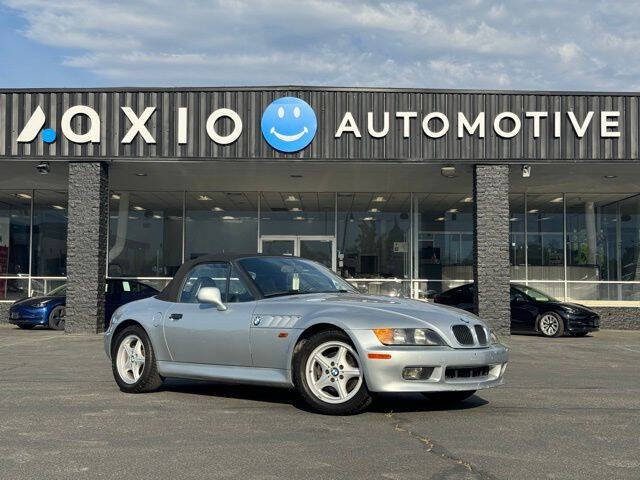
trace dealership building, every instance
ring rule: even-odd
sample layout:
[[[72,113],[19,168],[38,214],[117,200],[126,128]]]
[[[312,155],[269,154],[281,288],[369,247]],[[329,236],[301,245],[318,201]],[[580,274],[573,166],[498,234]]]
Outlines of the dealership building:
[[[288,87],[247,88],[0,90],[0,319],[7,322],[10,303],[26,295],[46,293],[67,282],[67,332],[96,333],[104,328],[105,279],[140,279],[161,289],[184,261],[208,253],[225,252],[291,254],[318,260],[371,294],[401,295],[427,301],[437,292],[475,281],[476,311],[501,333],[509,333],[509,282],[531,285],[561,300],[588,305],[602,315],[602,328],[640,328],[640,95],[631,93],[535,92]]]

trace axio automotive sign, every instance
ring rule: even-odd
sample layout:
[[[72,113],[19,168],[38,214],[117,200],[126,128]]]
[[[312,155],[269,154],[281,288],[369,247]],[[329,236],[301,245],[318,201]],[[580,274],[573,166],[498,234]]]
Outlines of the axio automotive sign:
[[[339,112],[330,131],[320,131],[314,107],[300,98],[287,96],[275,100],[262,112],[260,128],[264,139],[273,149],[286,153],[298,152],[309,146],[317,134],[340,139],[344,137],[382,139],[393,134],[406,139],[418,134],[430,139],[438,139],[451,134],[458,138],[471,137],[483,139],[490,131],[500,138],[510,139],[522,134],[524,122],[529,122],[532,128],[526,129],[534,139],[549,131],[548,122],[552,121],[554,139],[563,136],[562,125],[566,119],[575,137],[582,138],[590,129],[597,128],[594,134],[602,138],[620,138],[620,111],[606,110],[598,112],[599,128],[594,127],[596,112],[591,110],[579,114],[573,111],[502,111],[489,118],[483,110],[472,115],[458,110],[453,116],[440,111],[367,111],[358,115],[350,111]],[[17,144],[29,144],[39,137],[45,144],[52,144],[62,135],[70,142],[77,144],[99,144],[105,140],[101,126],[104,120],[94,108],[84,105],[75,105],[62,112],[59,132],[49,126],[42,106],[37,105],[28,116],[16,139]],[[231,145],[243,135],[245,122],[249,121],[232,108],[216,108],[208,114],[204,124],[192,128],[203,128],[211,142],[220,145]],[[146,106],[136,109],[123,105],[119,110],[127,128],[120,142],[128,145],[138,136],[147,144],[155,144],[157,139],[148,127],[157,111],[157,106]],[[175,131],[171,136],[178,146],[189,143],[189,107],[176,107]],[[219,122],[225,118],[233,126],[222,134]],[[73,121],[81,117],[83,122]],[[169,133],[160,129],[162,135]]]

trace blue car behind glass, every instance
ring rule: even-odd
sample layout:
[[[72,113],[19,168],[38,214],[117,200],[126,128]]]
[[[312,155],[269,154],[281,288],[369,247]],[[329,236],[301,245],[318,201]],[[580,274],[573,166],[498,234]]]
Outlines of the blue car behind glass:
[[[23,329],[29,329],[39,326],[57,330],[64,330],[66,302],[66,284],[53,290],[44,296],[26,298],[13,303],[9,311],[9,322]],[[107,288],[105,300],[105,330],[109,325],[112,314],[117,308],[127,303],[156,295],[158,292],[155,288],[140,282],[128,280],[107,280]]]

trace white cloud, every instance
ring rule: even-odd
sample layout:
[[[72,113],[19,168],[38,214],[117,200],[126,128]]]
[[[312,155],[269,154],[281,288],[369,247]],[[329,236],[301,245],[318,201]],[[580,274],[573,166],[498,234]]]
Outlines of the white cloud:
[[[514,0],[504,3],[465,0],[445,2],[313,0],[184,0],[180,2],[153,0],[124,1],[72,0],[0,0],[26,19],[26,28],[19,33],[38,43],[59,49],[64,65],[92,72],[107,82],[120,85],[223,85],[290,84],[545,89],[611,89],[628,90],[635,87],[640,71],[640,31],[635,24],[640,8],[635,1],[601,2],[572,0],[563,2]]]

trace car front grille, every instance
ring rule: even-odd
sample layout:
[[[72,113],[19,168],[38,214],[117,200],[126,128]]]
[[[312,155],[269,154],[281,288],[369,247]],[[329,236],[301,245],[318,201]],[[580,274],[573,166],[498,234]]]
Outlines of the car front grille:
[[[448,379],[456,379],[471,378],[484,377],[489,375],[489,366],[481,366],[477,367],[447,367],[445,371],[445,377]]]
[[[474,345],[474,340],[471,331],[468,326],[464,325],[453,325],[452,329],[457,341],[462,345]]]
[[[482,345],[486,345],[487,343],[487,338],[485,330],[481,325],[475,325],[474,327],[477,339],[479,344]]]

